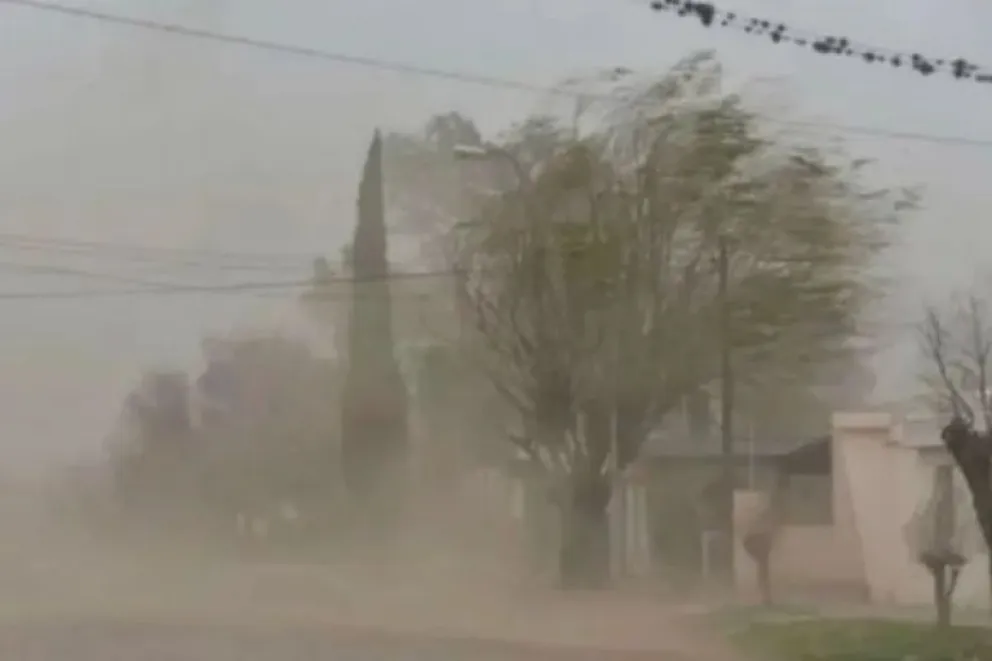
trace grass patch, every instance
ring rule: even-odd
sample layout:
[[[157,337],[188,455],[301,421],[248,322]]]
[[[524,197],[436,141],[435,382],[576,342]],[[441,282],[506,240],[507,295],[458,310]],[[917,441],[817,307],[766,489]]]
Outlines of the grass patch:
[[[814,608],[797,605],[762,606],[756,605],[743,606],[737,605],[714,609],[706,614],[706,620],[718,629],[729,633],[747,628],[757,623],[774,622],[789,622],[817,617],[818,613]]]
[[[992,629],[977,627],[952,627],[941,632],[931,624],[880,620],[811,619],[793,622],[756,622],[730,635],[733,642],[751,658],[762,661],[992,661]]]

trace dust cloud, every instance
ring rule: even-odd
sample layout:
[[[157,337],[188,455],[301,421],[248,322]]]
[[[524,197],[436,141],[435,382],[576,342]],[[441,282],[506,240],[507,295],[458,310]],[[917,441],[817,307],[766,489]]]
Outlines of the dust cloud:
[[[294,660],[297,647],[357,650],[380,659],[421,649],[462,658],[517,658],[524,652],[572,659],[611,649],[620,658],[638,658],[645,650],[666,651],[672,659],[691,658],[683,654],[716,654],[718,645],[688,634],[697,624],[655,598],[555,593],[528,573],[490,514],[475,510],[474,526],[463,526],[450,508],[447,517],[417,517],[389,550],[354,541],[324,547],[319,556],[301,560],[300,554],[263,552],[258,539],[224,543],[191,529],[156,533],[139,523],[126,527],[110,524],[91,497],[67,490],[63,481],[56,487],[9,489],[3,494],[0,516],[0,588],[5,598],[0,620],[0,651],[46,650],[50,656],[16,658],[60,659],[71,648],[74,660],[155,647],[166,658],[241,645],[245,659],[271,659],[278,649]],[[479,521],[488,521],[489,530],[480,529]]]
[[[464,490],[411,496],[407,526],[387,548],[358,541],[350,533],[301,551],[236,533],[237,521],[227,520],[224,535],[197,523],[194,503],[188,506],[181,526],[119,517],[121,502],[108,495],[107,437],[119,420],[121,404],[141,370],[151,365],[196,366],[202,338],[259,318],[277,318],[292,331],[307,325],[293,295],[280,298],[87,298],[56,303],[27,301],[6,315],[0,396],[5,431],[0,501],[0,657],[13,659],[202,658],[239,660],[312,658],[315,650],[360,638],[363,649],[382,650],[377,659],[408,652],[428,639],[447,638],[461,656],[519,657],[519,650],[476,641],[501,640],[564,646],[575,659],[579,649],[667,650],[673,659],[708,646],[685,636],[690,627],[672,605],[591,595],[561,595],[550,589],[551,576],[535,576],[522,555],[518,523],[488,507],[486,497],[477,475],[466,473]],[[108,252],[60,251],[57,265],[185,283],[285,280],[306,275],[314,252],[334,256],[353,228],[357,166],[375,125],[411,127],[439,108],[466,106],[482,124],[500,122],[499,114],[519,102],[474,89],[470,103],[445,87],[366,71],[334,71],[306,62],[256,57],[196,42],[14,12],[0,27],[62,46],[58,60],[23,57],[24,73],[11,82],[15,104],[3,109],[0,189],[5,205],[0,230],[157,248],[266,253],[264,270],[223,263],[183,265],[145,258],[125,263]],[[228,3],[195,1],[156,14],[159,18],[221,30],[247,27],[231,21]],[[14,272],[5,282],[10,291],[60,291],[100,285],[54,274],[40,278]],[[5,239],[26,263],[53,262],[52,253]],[[134,15],[156,11],[146,1],[128,8]],[[298,257],[274,263],[273,252]],[[386,649],[391,636],[407,636]]]
[[[4,92],[0,107],[0,184],[3,293],[87,291],[129,286],[118,278],[186,285],[290,282],[308,278],[313,258],[324,255],[334,261],[353,230],[359,167],[373,129],[404,130],[419,126],[434,111],[466,107],[487,124],[502,124],[524,97],[380,71],[285,56],[4,6],[0,29],[6,67],[0,79]],[[293,289],[264,292],[4,300],[4,345],[0,349],[0,414],[9,430],[0,446],[0,456],[11,473],[40,472],[98,454],[128,390],[143,369],[163,365],[185,369],[197,365],[202,337],[275,318],[292,333],[309,330]],[[268,4],[216,0],[176,3],[112,0],[99,4],[101,9],[223,32],[247,33],[278,41],[327,46],[327,35],[310,28],[354,20],[349,6],[275,12]],[[399,235],[391,244],[399,257],[411,255],[410,241]],[[337,48],[360,50],[359,45],[330,38]],[[98,244],[97,248],[68,245],[81,240]],[[84,273],[56,273],[52,266]]]

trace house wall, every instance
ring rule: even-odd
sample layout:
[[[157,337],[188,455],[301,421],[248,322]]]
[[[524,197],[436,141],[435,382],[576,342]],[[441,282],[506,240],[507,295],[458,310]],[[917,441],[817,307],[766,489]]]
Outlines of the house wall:
[[[903,452],[890,446],[892,422],[888,414],[838,413],[833,419],[835,471],[837,481],[842,483],[841,493],[846,492],[846,506],[842,506],[844,517],[834,523],[842,544],[860,553],[863,564],[863,574],[870,600],[875,603],[892,603],[891,586],[902,569],[906,552],[901,523],[893,525],[894,521],[899,520],[907,499],[907,469],[911,470],[913,457],[909,451]]]
[[[950,460],[945,451],[934,444],[922,444],[919,439],[906,438],[902,427],[893,425],[890,416],[880,416],[872,429],[846,429],[841,425],[838,436],[843,469],[851,482],[857,532],[862,541],[871,599],[874,603],[900,605],[925,605],[931,603],[931,580],[926,570],[919,565],[907,528],[915,513],[932,494],[935,467]],[[976,553],[960,577],[955,599],[959,605],[983,607],[989,604],[986,573],[987,555]],[[965,517],[970,513],[966,510],[960,513]],[[956,477],[960,484],[962,478],[959,473]],[[961,520],[966,526],[969,518]]]
[[[890,447],[892,451],[905,457],[900,465],[903,472],[899,476],[902,488],[898,506],[885,521],[879,520],[874,523],[875,528],[888,536],[890,555],[888,572],[876,584],[877,601],[902,605],[929,604],[932,600],[932,582],[929,574],[916,560],[917,549],[907,528],[911,520],[931,496],[936,467],[952,461],[944,451],[917,451]],[[981,552],[981,543],[970,545],[970,561],[962,570],[955,594],[955,602],[960,605],[984,608],[988,603],[987,554]],[[980,535],[967,499],[959,498],[957,503],[960,526],[967,529],[965,537],[976,543]],[[959,489],[964,487],[962,475],[955,471]]]
[[[779,588],[826,587],[854,590],[863,585],[865,596],[874,604],[897,606],[929,605],[932,601],[932,584],[928,573],[919,563],[907,526],[932,493],[935,467],[950,460],[945,451],[936,444],[905,438],[906,429],[894,424],[891,415],[875,413],[838,413],[833,418],[833,491],[834,521],[830,526],[785,526],[778,536],[772,562],[773,581]],[[982,548],[975,528],[963,536],[974,552],[960,577],[954,601],[961,606],[988,607],[987,554],[977,552]],[[756,589],[755,568],[738,543],[738,587],[744,592]],[[760,506],[760,494],[741,492],[735,501],[735,514],[743,521]],[[967,501],[960,506],[962,526],[974,525]],[[959,489],[964,485],[958,473]]]
[[[706,543],[715,544],[720,524],[711,503],[707,506],[705,490],[720,481],[722,470],[717,460],[654,460],[647,474],[647,501],[645,514],[649,530],[649,552],[658,574],[663,578],[691,582],[708,575]],[[800,545],[816,532],[821,521],[828,522],[833,506],[832,502],[813,502],[830,496],[831,488],[820,488],[819,480],[830,480],[825,476],[796,476],[783,493],[786,500],[781,514],[786,521],[802,522],[797,526],[790,526],[789,545],[794,537]],[[779,468],[763,459],[750,465],[737,466],[736,482],[740,488],[735,492],[735,529],[739,534],[748,529],[751,517],[761,506],[761,497],[779,484]],[[742,589],[755,582],[753,564],[739,543],[735,545]],[[794,490],[794,486],[802,492],[801,499]]]
[[[787,525],[780,530],[773,549],[771,563],[773,585],[777,591],[786,593],[807,592],[819,594],[828,593],[858,598],[863,592],[862,570],[859,555],[836,529],[834,525]],[[741,538],[757,514],[767,505],[766,493],[739,490],[735,495],[735,524]],[[738,591],[746,595],[756,595],[758,590],[756,565],[739,542],[735,546],[735,577]]]

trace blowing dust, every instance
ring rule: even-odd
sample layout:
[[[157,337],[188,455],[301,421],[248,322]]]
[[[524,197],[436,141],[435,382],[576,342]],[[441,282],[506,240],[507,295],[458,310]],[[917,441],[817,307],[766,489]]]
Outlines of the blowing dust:
[[[448,495],[440,507],[438,494],[420,496],[410,509],[404,532],[392,540],[390,548],[375,547],[358,534],[308,555],[257,539],[220,540],[193,529],[152,532],[149,527],[112,525],[91,511],[84,515],[79,495],[67,503],[64,494],[38,487],[4,494],[1,515],[4,534],[0,540],[0,590],[5,596],[0,625],[8,632],[27,625],[112,625],[231,627],[260,631],[275,627],[316,628],[331,638],[381,640],[399,637],[405,641],[446,640],[453,645],[477,645],[476,651],[510,643],[570,649],[627,651],[669,650],[673,655],[706,650],[707,658],[724,658],[713,642],[676,605],[648,595],[560,593],[550,588],[550,577],[535,576],[514,542],[512,521],[486,506],[485,489],[479,482],[461,489],[459,498]]]

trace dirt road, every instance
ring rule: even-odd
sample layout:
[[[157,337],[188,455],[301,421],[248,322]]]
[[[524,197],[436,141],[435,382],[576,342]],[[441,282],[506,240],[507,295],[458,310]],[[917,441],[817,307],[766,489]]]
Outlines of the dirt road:
[[[520,661],[533,660],[590,661],[710,661],[712,657],[686,653],[682,650],[634,651],[598,650],[582,647],[547,646],[473,639],[357,635],[327,629],[288,627],[252,627],[182,623],[143,623],[87,620],[72,623],[23,625],[0,627],[0,658],[21,661],[227,661],[466,661]]]
[[[175,553],[166,561],[120,555],[99,547],[89,550],[76,540],[54,542],[43,547],[0,549],[0,661],[21,661],[369,661],[517,661],[529,659],[663,661],[728,661],[716,637],[698,629],[699,620],[679,613],[678,609],[652,600],[605,594],[564,594],[554,591],[519,591],[497,581],[438,576],[402,569],[390,574],[384,566],[370,572],[351,567],[261,566],[224,562],[181,562]]]
[[[373,592],[367,589],[346,590],[345,596],[320,586],[319,575],[309,571],[295,578],[285,572],[263,578],[254,570],[226,578],[213,571],[213,582],[202,576],[197,590],[179,580],[120,585],[105,581],[94,584],[75,584],[74,597],[63,591],[40,599],[9,600],[0,616],[0,659],[23,661],[299,661],[321,659],[336,661],[517,661],[529,659],[656,661],[726,661],[729,657],[715,636],[700,629],[700,620],[664,604],[617,595],[533,594],[510,599],[475,589],[471,596],[453,591]]]

